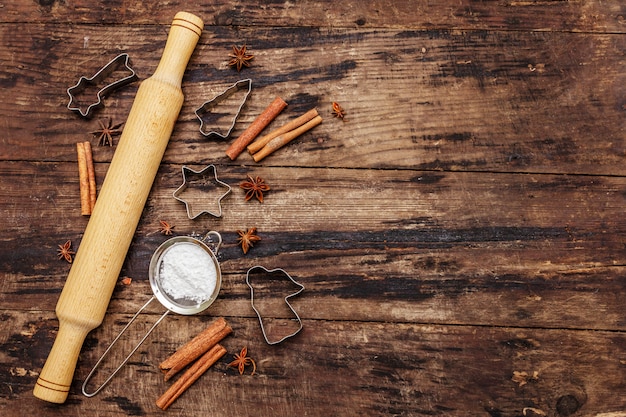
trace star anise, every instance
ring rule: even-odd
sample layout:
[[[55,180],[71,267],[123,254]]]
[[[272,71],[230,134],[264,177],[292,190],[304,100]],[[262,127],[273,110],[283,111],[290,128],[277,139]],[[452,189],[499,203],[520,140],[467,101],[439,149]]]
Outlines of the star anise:
[[[346,113],[344,109],[336,102],[332,102],[332,112],[333,116],[343,120],[345,121],[344,117]]]
[[[256,233],[256,227],[252,227],[254,228],[250,228],[245,232],[238,230],[237,232],[239,236],[237,239],[237,243],[242,247],[244,254],[247,254],[249,248],[253,246],[253,243],[262,240]]]
[[[172,229],[176,226],[173,226],[168,223],[168,222],[161,220],[159,220],[160,224],[159,232],[160,232],[165,235],[172,235],[173,231]]]
[[[269,191],[270,187],[265,183],[264,179],[257,175],[255,179],[249,175],[247,175],[248,180],[240,183],[240,187],[246,191],[245,197],[245,201],[249,201],[252,197],[256,197],[259,202],[263,203],[263,192]]]
[[[232,53],[228,56],[232,58],[227,65],[236,67],[238,72],[244,67],[250,67],[250,62],[255,56],[247,53],[247,47],[245,44],[239,48],[233,44],[232,49]]]
[[[254,375],[256,369],[256,365],[255,361],[251,358],[247,356],[247,347],[242,347],[240,354],[235,354],[234,356],[235,360],[228,364],[229,367],[237,368],[241,376],[244,372],[246,366],[250,365],[254,366],[251,375]]]
[[[112,118],[109,118],[107,125],[101,120],[99,118],[98,122],[100,126],[101,130],[91,132],[94,136],[99,134],[98,141],[99,146],[106,146],[104,145],[112,146],[113,140],[113,136],[119,135],[123,132],[119,128],[125,123],[121,123],[114,125],[112,123]]]
[[[58,255],[59,259],[65,259],[68,263],[72,263],[73,259],[72,260],[72,255],[76,253],[75,252],[71,250],[71,242],[69,239],[65,244],[61,245],[58,245],[59,249],[58,250]]]

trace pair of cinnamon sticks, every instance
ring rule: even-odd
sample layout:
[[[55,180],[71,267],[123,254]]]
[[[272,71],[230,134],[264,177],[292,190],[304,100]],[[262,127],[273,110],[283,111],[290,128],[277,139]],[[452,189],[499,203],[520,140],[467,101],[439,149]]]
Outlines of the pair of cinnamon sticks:
[[[77,150],[79,177],[81,211],[81,215],[87,216],[91,214],[95,205],[96,199],[96,189],[95,172],[91,146],[90,142],[86,141],[84,142],[79,142],[76,144]]]
[[[158,366],[165,374],[164,379],[167,381],[188,365],[194,362],[174,384],[156,401],[156,405],[164,411],[181,395],[203,374],[227,352],[225,348],[218,343],[233,331],[224,318],[218,318],[205,330],[179,349],[173,354]]]
[[[256,162],[258,162],[264,158],[287,144],[297,137],[321,123],[323,119],[319,115],[316,109],[309,110],[308,112],[266,135],[254,142],[255,138],[265,129],[288,104],[278,96],[254,121],[231,145],[227,150],[226,154],[232,160],[236,159],[246,148]]]

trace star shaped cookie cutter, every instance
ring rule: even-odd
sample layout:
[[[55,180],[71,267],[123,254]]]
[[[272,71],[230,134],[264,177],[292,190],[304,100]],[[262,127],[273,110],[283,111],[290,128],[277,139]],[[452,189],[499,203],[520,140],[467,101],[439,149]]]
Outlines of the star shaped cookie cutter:
[[[217,176],[217,171],[215,166],[211,164],[199,171],[196,171],[186,166],[182,166],[183,184],[173,192],[173,196],[175,199],[184,203],[186,207],[187,214],[189,219],[194,219],[201,215],[206,213],[218,218],[222,216],[221,200],[227,196],[231,191],[231,187],[227,184],[219,180]],[[197,176],[203,181],[194,187],[199,189],[199,191],[208,191],[205,189],[211,183],[210,187],[214,188],[216,184],[227,189],[217,200],[217,206],[220,212],[216,213],[206,210],[202,210],[194,215],[192,211],[192,203],[187,199],[181,197],[181,195],[192,183],[188,177]],[[212,169],[214,179],[208,180],[205,174]]]
[[[260,322],[261,330],[266,342],[270,345],[278,344],[287,339],[296,335],[302,330],[303,326],[301,318],[299,316],[288,300],[304,291],[305,287],[293,279],[287,272],[280,268],[269,270],[262,266],[257,265],[248,270],[246,276],[246,283],[249,287],[251,292],[251,304],[253,309],[256,313]],[[294,315],[299,327],[294,332],[274,341],[270,341],[265,329],[262,316],[258,309],[256,307],[254,301],[254,288],[250,281],[250,274],[256,270],[262,270],[269,274],[279,274],[282,276],[286,277],[299,288],[296,292],[291,293],[284,298],[286,304]]]
[[[195,114],[200,122],[200,133],[206,137],[217,136],[223,139],[227,139],[234,127],[244,105],[251,91],[252,85],[252,79],[245,79],[236,82],[223,92],[219,94],[212,99],[205,102],[199,108],[195,110]],[[210,130],[205,126],[205,122],[203,116],[208,113],[221,102],[225,101],[239,90],[246,90],[239,106],[232,120],[232,123],[224,135],[214,130]]]
[[[113,59],[103,67],[94,75],[90,78],[81,76],[75,85],[67,89],[68,94],[70,99],[67,108],[78,113],[84,117],[89,117],[91,112],[97,108],[104,106],[102,99],[114,90],[133,82],[138,79],[137,74],[130,65],[130,56],[126,53],[122,53]],[[115,72],[121,69],[126,69],[130,74],[106,85],[97,92],[97,101],[91,104],[83,111],[80,105],[75,103],[75,96],[86,90],[90,86],[97,86],[102,83]]]

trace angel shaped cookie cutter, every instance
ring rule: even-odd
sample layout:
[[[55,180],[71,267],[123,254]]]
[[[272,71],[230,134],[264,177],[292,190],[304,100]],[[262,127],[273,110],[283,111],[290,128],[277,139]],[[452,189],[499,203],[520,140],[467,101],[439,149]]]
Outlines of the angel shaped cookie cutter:
[[[187,213],[189,219],[194,219],[203,214],[209,214],[215,217],[221,217],[222,215],[221,200],[227,196],[231,191],[231,187],[227,184],[219,180],[217,176],[217,171],[215,166],[211,164],[207,166],[199,171],[196,171],[186,166],[182,167],[183,182],[181,186],[173,192],[173,197],[177,200],[182,202],[185,204]],[[201,210],[194,214],[193,206],[198,203],[193,203],[190,198],[183,198],[182,195],[192,183],[199,191],[207,191],[206,188],[220,186],[227,189],[226,191],[220,195],[217,201],[218,213],[205,209]],[[190,178],[196,176],[200,178],[199,184],[192,182]],[[208,179],[206,173],[212,170],[213,172],[212,178]]]
[[[122,53],[113,59],[103,67],[94,75],[90,78],[82,76],[76,84],[66,90],[70,98],[67,108],[78,113],[84,117],[90,117],[92,111],[104,105],[102,99],[113,91],[135,81],[139,78],[136,73],[130,66],[130,56],[126,53]],[[110,83],[101,88],[97,93],[97,101],[91,104],[84,110],[75,97],[91,86],[98,86],[102,84],[114,73],[121,69],[127,70],[129,74]]]
[[[293,279],[287,272],[280,268],[269,270],[262,266],[254,266],[247,271],[246,278],[246,283],[249,287],[251,292],[251,304],[253,309],[257,315],[260,323],[262,333],[266,342],[270,345],[278,344],[285,340],[298,334],[303,328],[302,320],[289,302],[289,299],[301,293],[305,288],[304,286]],[[286,304],[293,314],[298,324],[298,328],[294,331],[276,340],[270,340],[266,331],[261,313],[260,313],[255,304],[254,288],[250,280],[250,275],[256,273],[256,271],[262,271],[267,274],[274,275],[287,278],[300,289],[287,295],[284,299]]]

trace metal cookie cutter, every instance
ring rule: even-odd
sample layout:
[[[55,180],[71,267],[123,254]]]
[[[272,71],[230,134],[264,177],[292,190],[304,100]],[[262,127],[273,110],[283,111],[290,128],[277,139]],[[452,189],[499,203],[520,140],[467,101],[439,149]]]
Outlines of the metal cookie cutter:
[[[293,297],[301,293],[305,288],[305,287],[293,279],[287,272],[280,268],[269,270],[261,266],[254,266],[247,271],[246,278],[246,282],[251,291],[251,304],[259,319],[260,324],[263,336],[269,345],[274,345],[280,343],[288,338],[293,337],[302,330],[303,326],[301,319],[288,300]],[[299,326],[294,332],[274,341],[270,341],[266,332],[261,314],[256,307],[254,301],[254,288],[250,281],[250,273],[256,270],[262,270],[269,274],[279,274],[282,276],[286,277],[297,286],[300,288],[297,291],[288,295],[284,299],[285,303],[293,313]]]
[[[77,84],[67,89],[70,100],[67,107],[70,110],[78,112],[82,117],[89,117],[92,110],[103,106],[102,99],[114,90],[126,85],[138,79],[136,72],[130,67],[130,59],[128,54],[122,53],[116,57],[98,71],[95,75],[90,78],[81,76]],[[80,104],[75,104],[75,96],[86,90],[90,86],[97,86],[102,84],[111,74],[125,67],[131,74],[106,85],[97,92],[97,101],[87,107],[85,111],[82,110]]]
[[[202,214],[206,213],[216,217],[221,217],[222,213],[221,204],[221,200],[231,192],[231,187],[218,179],[216,169],[214,165],[209,165],[199,171],[195,171],[186,166],[182,166],[183,183],[178,189],[173,192],[173,196],[175,199],[184,203],[186,207],[187,214],[189,219],[194,219]],[[190,185],[195,189],[201,192],[207,192],[206,188],[213,188],[217,185],[224,187],[228,190],[217,199],[217,205],[219,209],[219,213],[215,213],[208,210],[204,210],[200,211],[194,215],[192,211],[192,203],[189,198],[185,199],[180,196]],[[189,181],[188,176],[198,176],[202,180],[195,183]],[[213,178],[207,180],[205,173],[210,170],[213,170]]]
[[[245,79],[237,82],[223,92],[212,99],[205,102],[202,106],[195,110],[195,114],[200,121],[200,133],[206,137],[215,136],[225,139],[229,136],[232,131],[250,92],[251,92],[252,80],[250,79]],[[237,92],[244,89],[247,90],[233,118],[232,123],[225,134],[222,134],[214,130],[206,131],[210,128],[205,127],[203,116],[208,113],[221,102],[224,101]]]

